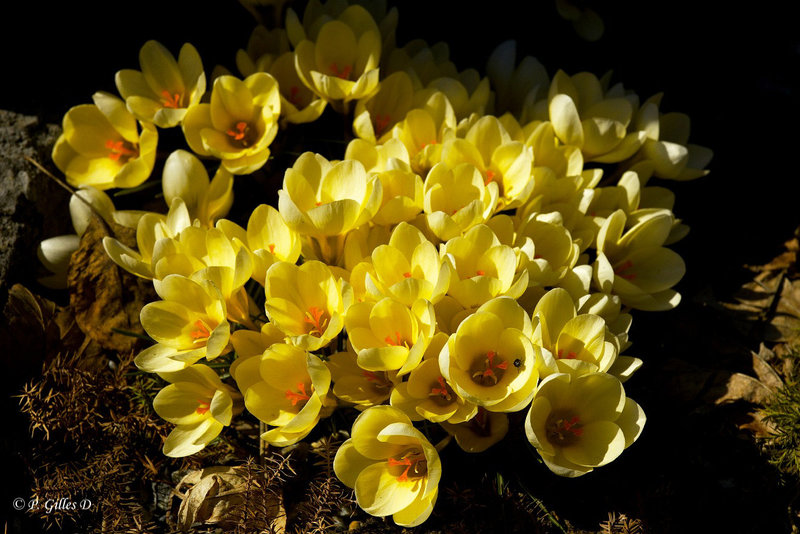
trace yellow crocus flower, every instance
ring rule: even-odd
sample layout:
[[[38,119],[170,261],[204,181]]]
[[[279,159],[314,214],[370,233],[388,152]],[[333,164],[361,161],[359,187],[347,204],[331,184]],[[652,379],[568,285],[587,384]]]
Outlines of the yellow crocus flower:
[[[354,5],[344,10],[337,18],[323,23],[315,36],[308,36],[296,45],[295,54],[295,63],[298,75],[305,85],[321,98],[331,103],[335,109],[344,110],[350,101],[364,98],[370,95],[377,89],[379,80],[379,65],[382,41],[380,31],[372,16],[362,6]]]
[[[200,451],[219,434],[224,427],[230,425],[233,415],[241,410],[241,395],[228,385],[224,384],[213,370],[206,365],[196,364],[180,371],[158,374],[170,383],[157,394],[153,401],[153,408],[160,417],[176,425],[164,441],[163,452],[167,457],[185,457]]]
[[[151,39],[143,45],[139,54],[141,71],[126,69],[117,72],[115,79],[117,88],[121,96],[125,99],[128,109],[140,120],[153,123],[160,128],[174,127],[182,121],[189,107],[198,103],[206,90],[206,80],[201,59],[196,49],[189,43],[184,44],[180,50],[178,60],[161,44]]]
[[[636,402],[625,396],[624,388],[618,379],[606,373],[591,373],[586,375],[554,374],[544,379],[536,392],[525,422],[526,435],[551,471],[561,476],[576,477],[587,473],[614,460],[639,437],[646,420],[644,412]]]
[[[356,105],[353,131],[357,137],[375,143],[389,135],[392,128],[395,124],[404,118],[413,105],[414,91],[411,79],[404,71],[398,71],[390,75],[381,81],[376,92],[368,98],[358,100]]]
[[[137,120],[126,108],[124,102],[115,96],[102,92],[93,94],[94,105],[85,104],[73,107],[65,115],[63,121],[63,132],[56,141],[52,153],[53,162],[64,173],[69,184],[77,187],[88,185],[101,190],[112,188],[131,188],[139,185],[148,178],[154,168],[158,135],[155,127],[148,123],[139,123],[141,132],[137,126]]]
[[[397,375],[397,371],[372,371],[363,369],[358,363],[358,357],[352,350],[335,353],[329,357],[326,363],[331,372],[332,379],[334,384],[333,393],[340,401],[353,404],[355,408],[362,411],[368,407],[380,405],[387,401],[394,390],[401,380]]]
[[[411,420],[398,409],[388,406],[374,406],[363,411],[353,424],[350,437],[338,450],[334,460],[334,470],[338,478],[347,486],[355,489],[357,503],[367,513],[377,516],[391,516],[397,525],[411,527],[421,524],[430,516],[438,494],[438,484],[441,477],[441,463],[437,451],[420,431],[413,427]]]
[[[199,155],[219,158],[226,169],[233,174],[249,174],[262,167],[266,162],[270,153],[269,146],[277,133],[280,110],[280,96],[276,80],[268,73],[258,72],[242,80],[228,75],[219,76],[214,83],[209,104],[202,103],[191,106],[187,112],[182,125],[186,140],[192,150]]]
[[[244,398],[246,409],[261,421],[273,427],[262,434],[261,439],[276,447],[284,447],[295,443],[308,435],[323,415],[331,379],[330,371],[320,359],[299,347],[280,343],[273,345],[265,351],[261,357],[253,360],[258,362],[258,381],[252,381],[244,392]]]
[[[349,307],[345,319],[345,325],[350,343],[358,356],[358,365],[367,371],[397,371],[400,376],[407,374],[418,365],[435,331],[435,317],[432,303],[422,300],[417,301],[410,309],[402,303],[389,298],[385,298],[375,302],[356,303]]]
[[[199,219],[201,226],[212,227],[216,221],[227,214],[233,202],[233,176],[222,165],[217,171],[212,180],[209,180],[208,172],[198,158],[190,152],[183,150],[176,150],[167,158],[162,175],[162,187],[166,203],[170,206],[175,198],[181,198],[186,205],[192,220]]]
[[[528,273],[524,270],[517,276],[517,258],[513,248],[502,244],[488,225],[480,224],[467,231],[465,235],[451,239],[443,246],[443,253],[452,266],[455,276],[451,278],[448,294],[458,301],[463,308],[474,308],[496,297],[505,295],[517,298],[523,293],[528,284]]]
[[[271,321],[287,335],[293,344],[310,351],[317,350],[331,342],[341,331],[344,325],[344,317],[353,300],[353,291],[348,283],[335,277],[328,266],[318,261],[308,261],[299,266],[284,262],[276,262],[267,270],[265,282],[266,311]]]
[[[541,357],[525,332],[530,323],[525,321],[525,313],[514,299],[506,298],[490,304],[470,315],[460,323],[455,333],[451,335],[439,356],[439,364],[442,375],[458,394],[466,400],[491,411],[502,412],[520,411],[529,403],[534,393],[539,375],[537,362]]]
[[[170,275],[165,278],[157,288],[157,292],[163,300],[150,303],[144,306],[140,314],[140,320],[144,329],[157,344],[140,352],[135,359],[136,366],[147,372],[170,372],[184,369],[204,357],[210,360],[229,351],[230,326],[226,318],[227,313],[224,299],[215,285],[203,279],[195,280],[179,275]]]
[[[267,268],[277,261],[284,261],[295,264],[299,258],[301,250],[301,243],[300,236],[287,225],[278,210],[269,205],[261,204],[252,212],[247,224],[246,241],[249,249],[252,253],[254,264],[252,277],[262,285],[264,285]]]
[[[386,295],[411,308],[420,298],[436,304],[449,290],[453,267],[439,255],[435,247],[417,228],[406,223],[399,223],[392,233],[388,244],[375,247],[371,255],[374,272],[369,275],[366,281],[366,289],[374,299]]]

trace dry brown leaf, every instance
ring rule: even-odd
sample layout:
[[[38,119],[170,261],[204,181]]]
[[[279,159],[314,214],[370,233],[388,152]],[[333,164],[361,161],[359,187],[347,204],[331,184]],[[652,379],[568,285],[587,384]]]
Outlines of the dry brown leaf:
[[[724,390],[721,395],[717,395],[718,388],[712,388],[710,393],[714,398],[715,404],[721,404],[743,400],[750,403],[763,405],[772,394],[772,391],[765,385],[754,377],[740,373],[732,373],[727,379],[724,384]]]
[[[780,376],[772,366],[768,362],[776,359],[775,353],[771,351],[762,343],[759,349],[759,353],[751,352],[752,357],[753,369],[760,382],[769,388],[774,391],[783,387],[784,383]]]
[[[119,352],[132,352],[137,342],[137,338],[113,332],[114,328],[141,334],[145,333],[139,322],[139,313],[144,304],[156,298],[151,283],[119,269],[107,255],[102,245],[102,239],[109,234],[103,221],[95,216],[81,238],[79,249],[72,256],[68,276],[70,302],[77,323],[83,332],[105,348]],[[127,233],[125,240],[130,241],[133,230],[117,227],[114,234],[119,237]]]
[[[212,524],[224,527],[235,527],[235,512],[242,504],[245,492],[249,490],[247,478],[235,467],[217,466],[189,472],[178,484],[176,491],[182,498],[178,513],[178,526],[182,529],[188,529],[194,524]],[[286,525],[286,516],[280,495],[270,494],[269,511],[272,518],[272,533],[284,534]],[[189,488],[182,494],[181,492],[185,487]]]

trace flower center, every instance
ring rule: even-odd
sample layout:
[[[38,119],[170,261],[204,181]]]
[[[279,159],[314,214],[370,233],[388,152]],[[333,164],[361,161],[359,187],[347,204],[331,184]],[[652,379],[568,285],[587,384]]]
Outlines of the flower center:
[[[555,413],[550,414],[545,424],[545,430],[547,438],[552,444],[560,446],[566,446],[574,444],[583,433],[583,426],[578,416],[572,416]]]
[[[112,140],[106,140],[105,147],[109,149],[108,158],[121,164],[125,164],[131,159],[138,157],[139,153],[135,145],[127,141],[121,140],[116,141]]]
[[[628,260],[614,268],[614,273],[622,278],[629,280],[633,280],[636,278],[636,274],[627,272],[634,266],[632,260]]]
[[[166,89],[161,92],[162,97],[163,107],[168,108],[176,109],[180,107],[181,94],[177,93],[170,94]]]
[[[292,85],[289,90],[289,97],[288,99],[293,105],[298,106],[300,102],[300,90],[298,86]]]
[[[478,368],[473,367],[473,371],[472,375],[473,381],[482,386],[492,386],[496,385],[503,375],[508,366],[508,362],[499,359],[495,361],[497,355],[495,351],[489,351],[486,356],[483,362],[476,367]]]
[[[210,403],[207,401],[201,399],[197,399],[198,404],[199,404],[196,410],[195,411],[197,414],[204,415],[210,410]]]
[[[348,79],[352,71],[352,65],[345,65],[341,70],[335,62],[330,64],[330,69],[334,76],[343,79]]]
[[[436,382],[432,384],[430,391],[428,395],[435,403],[441,406],[444,406],[452,402],[454,393],[452,389],[447,384],[443,376],[439,376]]]
[[[559,349],[557,352],[557,357],[560,359],[574,359],[578,358],[576,352],[572,351],[568,352],[566,356],[563,356],[564,349]]]
[[[208,340],[211,334],[207,324],[199,319],[194,322],[194,329],[189,333],[194,343],[202,343]]]
[[[308,401],[306,400],[310,399],[310,394],[306,392],[306,387],[304,383],[301,382],[297,384],[297,392],[290,390],[292,389],[287,389],[285,393],[285,397],[291,401],[292,406],[296,406],[298,403]]]
[[[394,331],[394,338],[391,337],[391,334],[386,336],[384,340],[388,345],[393,346],[404,346],[405,348],[409,348],[408,343],[405,339],[403,339],[398,331]]]
[[[226,131],[226,134],[241,147],[244,148],[251,146],[255,140],[255,130],[251,126],[251,125],[244,121],[239,121],[230,129]]]
[[[402,482],[406,481],[410,478],[421,478],[427,474],[427,462],[424,453],[416,449],[412,449],[397,457],[391,457],[387,459],[390,469],[390,473],[395,476],[397,481]]]
[[[325,311],[315,306],[311,306],[305,315],[304,322],[309,324],[311,327],[308,334],[320,337],[323,333],[328,321]]]
[[[375,129],[375,133],[379,135],[384,132],[387,127],[390,124],[391,120],[389,113],[384,115],[376,115],[374,122]]]
[[[384,372],[377,374],[375,372],[363,370],[362,374],[372,385],[376,389],[381,390],[385,390],[391,387],[392,383],[386,378],[386,373]]]
[[[495,172],[491,170],[487,170],[486,172],[486,176],[484,182],[485,186],[488,186],[494,179],[496,175],[496,173]]]

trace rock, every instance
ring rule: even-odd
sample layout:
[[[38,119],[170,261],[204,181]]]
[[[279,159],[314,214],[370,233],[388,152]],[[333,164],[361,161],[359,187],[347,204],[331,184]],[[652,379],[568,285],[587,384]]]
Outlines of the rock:
[[[7,300],[8,288],[16,282],[20,282],[29,287],[34,287],[37,274],[42,274],[36,254],[37,244],[44,238],[71,232],[67,206],[69,195],[24,157],[31,157],[58,175],[49,155],[60,132],[60,126],[43,123],[36,117],[0,110],[0,310]]]

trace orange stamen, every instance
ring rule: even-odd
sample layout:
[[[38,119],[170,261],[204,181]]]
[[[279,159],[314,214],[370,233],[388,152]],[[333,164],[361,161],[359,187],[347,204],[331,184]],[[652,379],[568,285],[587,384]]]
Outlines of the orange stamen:
[[[431,145],[436,145],[437,143],[437,141],[436,140],[432,140],[426,143],[424,141],[420,147],[420,150],[423,150],[426,146]]]
[[[629,280],[632,280],[636,278],[636,273],[626,273],[626,271],[633,267],[633,263],[631,260],[627,260],[622,264],[618,267],[614,269],[614,273],[622,278]]]
[[[296,86],[291,86],[290,88],[290,92],[289,101],[293,104],[297,105],[299,102],[299,88]]]
[[[292,404],[292,406],[296,406],[298,402],[305,401],[310,399],[310,395],[306,391],[304,383],[298,383],[297,388],[298,392],[294,392],[290,390],[286,390],[285,394],[286,398],[290,400]]]
[[[236,140],[239,141],[243,140],[247,132],[248,128],[248,124],[244,121],[236,122],[235,129],[237,130],[227,130],[226,134]]]
[[[352,71],[352,65],[346,65],[340,70],[337,64],[335,62],[330,65],[330,68],[334,76],[343,79],[348,79]]]
[[[125,162],[128,159],[138,157],[138,152],[134,149],[128,147],[126,142],[122,140],[117,141],[107,140],[104,146],[110,150],[108,158],[114,161],[118,161],[122,158]]]
[[[179,93],[170,94],[167,90],[162,90],[161,94],[164,100],[163,107],[175,109],[179,108],[179,104],[181,96]]]
[[[210,409],[210,404],[202,399],[198,399],[197,401],[199,404],[198,408],[195,410],[197,414],[203,415],[207,413]]]
[[[439,395],[448,401],[451,401],[451,396],[447,388],[446,382],[442,376],[439,376],[437,379],[439,387],[435,387],[431,389],[431,395]]]
[[[201,320],[199,319],[194,322],[195,329],[190,332],[190,336],[195,343],[205,341],[210,337],[211,333],[206,324]]]
[[[324,315],[324,310],[320,309],[313,305],[306,314],[303,322],[309,323],[312,327],[308,334],[318,333],[318,336],[322,334],[327,322],[327,319],[321,319]]]
[[[405,465],[406,467],[402,474],[398,476],[396,480],[402,482],[408,480],[408,472],[413,464],[410,458],[405,457],[400,460],[397,460],[393,458],[388,458],[389,465]]]
[[[389,124],[391,120],[390,115],[387,114],[382,116],[380,115],[376,115],[375,120],[375,126],[376,134],[379,134],[383,132]]]
[[[395,346],[399,346],[407,344],[402,338],[399,332],[395,330],[395,339],[393,340],[390,335],[387,335],[384,340],[388,345]]]

